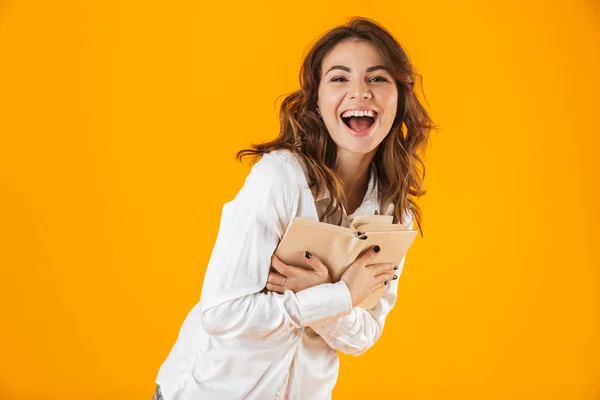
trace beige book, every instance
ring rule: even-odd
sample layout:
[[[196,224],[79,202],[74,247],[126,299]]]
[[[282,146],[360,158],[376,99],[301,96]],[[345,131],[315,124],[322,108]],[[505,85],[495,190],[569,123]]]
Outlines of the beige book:
[[[286,264],[299,267],[310,268],[303,259],[306,250],[316,256],[328,267],[332,282],[338,282],[344,272],[360,254],[378,244],[381,249],[378,255],[374,258],[373,263],[391,263],[398,265],[402,260],[417,235],[418,231],[408,229],[401,224],[392,224],[393,217],[384,215],[357,216],[348,228],[298,217],[291,222],[276,250],[275,255]],[[382,287],[370,295],[358,306],[364,309],[372,309],[388,287]]]

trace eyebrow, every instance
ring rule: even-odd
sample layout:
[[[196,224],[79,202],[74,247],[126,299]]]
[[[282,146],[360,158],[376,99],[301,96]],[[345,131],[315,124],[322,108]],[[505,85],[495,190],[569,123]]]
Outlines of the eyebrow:
[[[325,73],[327,74],[333,70],[342,70],[351,73],[352,71],[350,68],[342,65],[334,65]],[[367,73],[382,69],[387,71],[387,69],[382,65],[377,65],[367,68],[366,71]]]

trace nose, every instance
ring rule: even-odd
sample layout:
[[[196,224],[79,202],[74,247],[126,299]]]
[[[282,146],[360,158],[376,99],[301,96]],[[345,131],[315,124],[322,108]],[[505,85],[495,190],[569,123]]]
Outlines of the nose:
[[[350,98],[351,99],[361,98],[364,99],[369,99],[373,96],[365,82],[361,81],[359,81],[353,88],[352,87],[349,94]]]

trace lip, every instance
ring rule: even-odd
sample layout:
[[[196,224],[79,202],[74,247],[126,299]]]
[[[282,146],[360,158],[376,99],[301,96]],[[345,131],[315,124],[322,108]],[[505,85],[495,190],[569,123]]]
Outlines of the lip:
[[[357,137],[363,137],[368,136],[378,123],[379,121],[379,113],[374,109],[370,107],[352,107],[344,110],[339,114],[339,118],[340,122],[348,131],[352,136]],[[346,111],[372,111],[374,114],[374,123],[368,128],[364,130],[359,132],[352,129],[344,123],[342,116]]]
[[[347,130],[350,134],[351,135],[355,137],[364,137],[369,135],[375,128],[379,121],[378,115],[376,115],[374,123],[368,128],[364,130],[359,132],[352,129],[344,123],[340,115],[340,122]]]

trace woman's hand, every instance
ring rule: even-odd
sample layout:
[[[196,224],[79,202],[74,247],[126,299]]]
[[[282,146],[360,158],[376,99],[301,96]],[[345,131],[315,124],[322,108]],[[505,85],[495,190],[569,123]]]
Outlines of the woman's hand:
[[[380,250],[379,246],[376,246],[366,251],[353,262],[344,273],[341,278],[347,285],[351,295],[353,308],[363,301],[374,291],[385,286],[392,280],[397,279],[395,272],[399,267],[394,264],[385,263],[375,264],[370,264]]]
[[[312,270],[300,267],[297,267],[285,264],[274,255],[271,257],[271,265],[277,272],[269,272],[268,281],[266,287],[267,290],[279,293],[283,293],[287,290],[291,290],[295,293],[305,289],[325,283],[330,283],[331,281],[327,267],[316,257],[307,252],[303,258],[306,264],[310,266]]]

